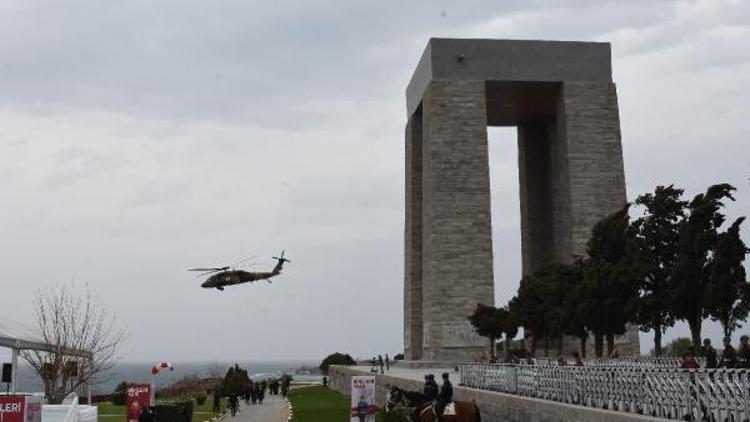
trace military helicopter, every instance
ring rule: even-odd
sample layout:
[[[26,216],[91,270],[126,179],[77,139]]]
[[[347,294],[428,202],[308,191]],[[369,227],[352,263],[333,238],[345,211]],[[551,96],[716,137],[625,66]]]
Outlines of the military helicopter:
[[[205,282],[200,285],[204,288],[215,288],[223,292],[225,286],[247,283],[251,283],[260,280],[266,280],[270,284],[271,278],[280,274],[284,263],[292,262],[284,257],[285,251],[282,251],[281,257],[272,257],[278,262],[271,272],[250,272],[233,268],[234,266],[228,266],[217,268],[192,268],[187,271],[198,271],[203,272],[197,276],[202,276],[212,274]]]

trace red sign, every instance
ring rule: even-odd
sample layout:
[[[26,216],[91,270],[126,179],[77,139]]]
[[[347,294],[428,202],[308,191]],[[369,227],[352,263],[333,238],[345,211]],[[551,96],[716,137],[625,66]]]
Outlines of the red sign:
[[[151,386],[148,384],[130,384],[127,389],[127,397],[126,406],[127,412],[126,417],[127,422],[137,422],[140,414],[142,408],[148,407],[152,405],[151,398]]]
[[[40,422],[42,406],[41,397],[34,396],[12,395],[0,396],[0,422]]]

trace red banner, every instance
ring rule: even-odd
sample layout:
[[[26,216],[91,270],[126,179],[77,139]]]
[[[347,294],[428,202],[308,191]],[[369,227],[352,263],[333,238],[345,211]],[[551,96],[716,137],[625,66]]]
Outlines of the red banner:
[[[42,404],[41,397],[33,396],[11,395],[0,396],[0,422],[41,422],[41,417]]]
[[[139,418],[140,413],[143,408],[151,406],[151,386],[148,384],[130,384],[127,389],[127,397],[126,406],[127,412],[126,417],[127,422],[137,422]]]

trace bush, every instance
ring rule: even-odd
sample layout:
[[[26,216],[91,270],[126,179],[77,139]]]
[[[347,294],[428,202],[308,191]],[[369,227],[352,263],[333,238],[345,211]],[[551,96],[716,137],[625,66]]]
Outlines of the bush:
[[[196,402],[199,406],[204,405],[207,399],[207,397],[205,393],[199,393],[195,396],[195,400]]]
[[[112,396],[112,404],[122,406],[126,405],[128,382],[122,382],[118,384]]]
[[[394,360],[404,360],[404,355],[403,353],[399,353],[394,356]]]
[[[666,345],[663,350],[663,355],[668,356],[681,357],[689,350],[693,350],[694,354],[693,345],[691,339],[684,337],[680,337],[675,339],[671,342]]]
[[[155,406],[156,420],[158,422],[191,422],[193,413],[193,401],[181,401],[179,402],[160,403]]]
[[[348,354],[343,354],[338,352],[327,356],[320,364],[319,368],[324,375],[328,375],[329,365],[356,365],[356,361]]]

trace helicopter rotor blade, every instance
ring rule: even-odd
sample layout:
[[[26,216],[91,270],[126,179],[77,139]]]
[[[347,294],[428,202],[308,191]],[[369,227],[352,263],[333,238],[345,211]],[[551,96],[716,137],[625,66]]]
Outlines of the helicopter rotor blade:
[[[243,263],[251,260],[257,257],[254,255],[245,258],[231,265],[231,267],[236,267]]]
[[[196,268],[188,269],[188,271],[192,271],[211,272],[223,271],[231,268],[228,266],[224,266],[226,267],[214,268]]]

